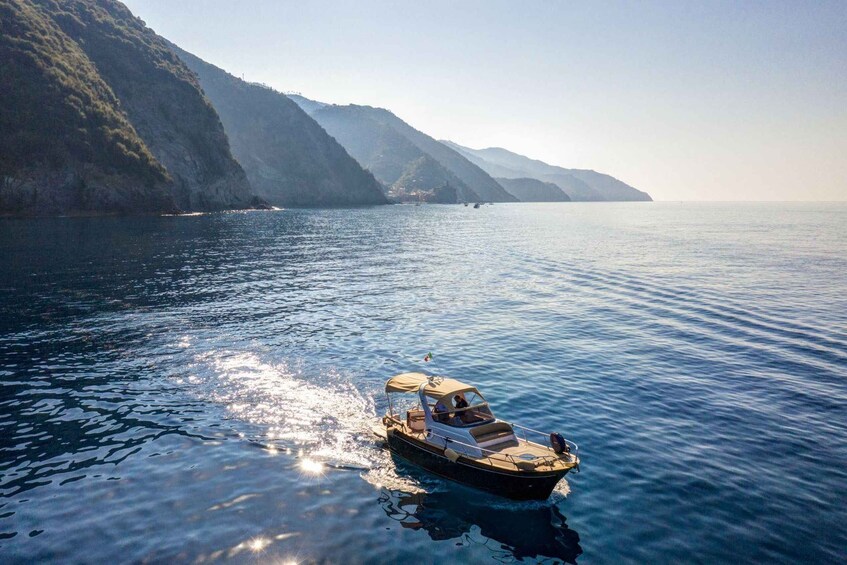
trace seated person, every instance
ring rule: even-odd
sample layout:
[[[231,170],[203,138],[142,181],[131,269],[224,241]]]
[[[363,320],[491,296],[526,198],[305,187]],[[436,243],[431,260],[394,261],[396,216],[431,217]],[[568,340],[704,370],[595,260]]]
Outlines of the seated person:
[[[475,420],[469,410],[462,410],[456,414],[454,425],[458,425],[470,423]],[[469,405],[463,395],[457,394],[453,398],[455,409],[466,409]]]
[[[450,417],[447,407],[439,400],[436,404],[434,408],[434,413],[433,415],[436,422],[445,423],[449,423]]]

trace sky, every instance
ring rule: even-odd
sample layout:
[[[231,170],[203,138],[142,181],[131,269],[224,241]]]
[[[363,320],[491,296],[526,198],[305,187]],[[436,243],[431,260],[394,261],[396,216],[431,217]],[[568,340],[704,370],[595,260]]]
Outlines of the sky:
[[[385,107],[413,126],[438,139],[448,139],[473,148],[500,147],[563,167],[592,169],[611,174],[660,200],[773,201],[847,201],[847,0],[658,2],[524,1],[394,1],[162,0],[123,0],[149,27],[187,50],[237,76],[324,102]]]

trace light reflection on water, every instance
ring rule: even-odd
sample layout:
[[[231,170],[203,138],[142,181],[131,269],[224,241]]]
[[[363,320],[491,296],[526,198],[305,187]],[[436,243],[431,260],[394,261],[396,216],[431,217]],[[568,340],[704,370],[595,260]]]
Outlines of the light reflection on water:
[[[208,215],[197,217],[0,221],[0,555],[3,561],[271,561],[392,562],[429,557],[433,561],[682,561],[835,561],[843,549],[847,474],[847,257],[847,208],[830,205],[575,205],[499,205],[478,210],[440,206]],[[584,472],[570,475],[546,503],[516,503],[465,489],[397,462],[373,440],[369,426],[385,408],[381,387],[393,373],[422,369],[478,383],[500,416],[534,428],[559,430],[580,443]],[[436,357],[429,365],[420,360],[430,349]]]

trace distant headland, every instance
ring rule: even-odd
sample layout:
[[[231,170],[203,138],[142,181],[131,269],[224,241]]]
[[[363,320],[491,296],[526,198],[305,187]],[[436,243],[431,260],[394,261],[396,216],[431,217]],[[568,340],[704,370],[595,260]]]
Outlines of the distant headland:
[[[2,75],[0,117],[0,215],[24,216],[182,213],[270,207],[319,207],[376,205],[410,200],[443,203],[473,202],[651,200],[650,196],[610,176],[592,171],[557,167],[497,148],[475,150],[425,135],[384,108],[330,105],[241,80],[185,51],[153,32],[121,3],[114,0],[69,0],[59,3],[43,0],[1,3],[0,68]]]

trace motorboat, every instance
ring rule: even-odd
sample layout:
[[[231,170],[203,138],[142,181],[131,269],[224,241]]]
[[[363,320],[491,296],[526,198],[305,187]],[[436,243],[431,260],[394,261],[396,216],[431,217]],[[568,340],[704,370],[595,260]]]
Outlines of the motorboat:
[[[494,416],[488,403],[476,387],[451,378],[411,372],[396,375],[386,381],[385,390],[388,400],[388,411],[373,429],[387,444],[391,451],[406,460],[440,476],[508,498],[522,500],[543,500],[549,497],[557,483],[572,469],[579,469],[578,446],[557,433],[548,434],[499,419]],[[535,439],[545,438],[545,443],[530,441],[530,435]]]

